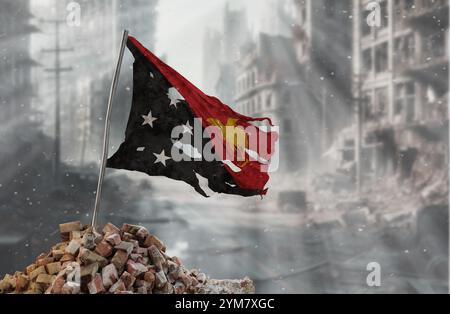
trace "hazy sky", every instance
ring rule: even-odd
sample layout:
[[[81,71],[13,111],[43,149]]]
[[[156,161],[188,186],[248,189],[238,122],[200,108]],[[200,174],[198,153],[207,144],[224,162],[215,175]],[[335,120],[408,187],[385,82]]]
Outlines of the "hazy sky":
[[[226,3],[229,2],[231,8],[246,8],[250,25],[254,31],[261,27],[269,4],[273,0],[161,0],[158,9],[159,14],[157,28],[157,54],[166,53],[168,56],[168,63],[180,72],[194,83],[201,87],[202,63],[202,45],[204,32],[206,27],[213,27],[221,30],[222,25],[223,13]]]

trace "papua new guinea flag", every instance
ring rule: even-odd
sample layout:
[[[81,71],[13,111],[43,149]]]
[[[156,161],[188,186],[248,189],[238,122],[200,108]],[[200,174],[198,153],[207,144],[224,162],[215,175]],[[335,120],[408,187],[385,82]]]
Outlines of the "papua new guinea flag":
[[[275,149],[278,134],[263,125],[265,120],[271,125],[270,118],[253,118],[239,114],[216,98],[206,95],[173,69],[160,60],[143,46],[134,38],[129,36],[127,46],[134,56],[133,73],[133,92],[132,105],[125,134],[125,139],[115,154],[108,159],[107,166],[113,168],[144,172],[151,176],[163,176],[188,183],[200,194],[207,196],[199,181],[207,182],[209,189],[216,192],[246,196],[263,195],[267,192],[266,185],[269,179],[268,168]]]

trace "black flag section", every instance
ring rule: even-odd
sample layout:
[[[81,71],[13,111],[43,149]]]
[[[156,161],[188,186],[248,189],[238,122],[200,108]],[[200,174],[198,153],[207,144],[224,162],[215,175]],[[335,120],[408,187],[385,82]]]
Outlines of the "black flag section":
[[[111,168],[132,170],[146,173],[151,176],[163,176],[188,183],[200,194],[206,197],[208,196],[200,186],[198,175],[208,180],[208,187],[215,192],[248,196],[261,195],[262,191],[258,190],[243,189],[237,185],[222,161],[205,161],[202,155],[199,160],[179,161],[174,161],[171,155],[172,148],[177,139],[172,139],[172,130],[179,125],[184,128],[183,140],[192,136],[191,143],[194,143],[192,128],[196,117],[189,105],[177,91],[152,63],[141,52],[129,39],[127,45],[134,57],[133,72],[133,93],[132,104],[125,135],[125,140],[114,155],[108,159],[107,167]],[[211,139],[202,139],[204,145]],[[180,149],[180,153],[186,152]]]

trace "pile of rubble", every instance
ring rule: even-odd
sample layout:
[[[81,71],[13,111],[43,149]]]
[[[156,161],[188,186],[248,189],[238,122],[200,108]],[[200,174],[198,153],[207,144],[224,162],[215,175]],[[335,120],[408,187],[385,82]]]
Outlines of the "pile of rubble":
[[[254,287],[252,281],[247,278],[235,281],[229,281],[211,280],[203,273],[185,268],[178,257],[171,257],[166,254],[166,247],[163,242],[154,235],[150,234],[146,228],[134,225],[124,224],[121,229],[110,223],[106,224],[101,235],[89,226],[82,226],[80,221],[61,224],[59,228],[63,242],[57,244],[46,254],[39,255],[34,263],[30,265],[22,272],[17,272],[13,275],[5,275],[4,279],[0,281],[0,293],[65,294],[77,294],[81,293],[98,294],[102,293],[121,294],[146,294],[223,293],[254,293]]]

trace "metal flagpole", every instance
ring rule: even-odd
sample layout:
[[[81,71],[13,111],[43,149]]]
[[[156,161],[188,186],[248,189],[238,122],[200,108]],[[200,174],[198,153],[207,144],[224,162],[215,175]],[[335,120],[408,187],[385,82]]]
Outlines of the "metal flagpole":
[[[105,123],[102,156],[99,177],[97,186],[95,203],[92,221],[92,226],[95,230],[97,222],[98,214],[99,210],[102,186],[105,174],[106,164],[108,156],[108,152],[110,129],[110,118],[112,106],[116,90],[122,62],[125,48],[128,37],[128,31],[124,30],[123,32],[121,44],[118,56],[113,79],[111,85],[107,109]]]

